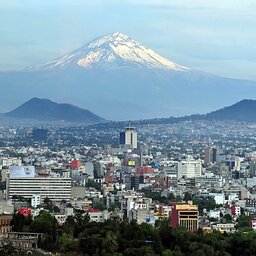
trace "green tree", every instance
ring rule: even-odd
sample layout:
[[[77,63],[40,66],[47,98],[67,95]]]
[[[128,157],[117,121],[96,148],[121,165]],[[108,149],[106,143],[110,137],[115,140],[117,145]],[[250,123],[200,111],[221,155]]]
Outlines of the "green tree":
[[[41,211],[39,215],[35,218],[30,227],[31,231],[33,232],[40,233],[44,233],[44,238],[43,236],[41,246],[46,249],[50,250],[56,247],[57,243],[57,227],[58,229],[57,221],[54,216],[53,217],[50,213],[45,211]]]
[[[251,227],[250,222],[250,217],[245,215],[242,215],[237,219],[237,223],[236,228],[239,229],[247,228]]]
[[[83,232],[86,228],[90,220],[90,218],[88,214],[84,214],[83,212],[79,211],[77,211],[74,218],[74,237],[77,238],[81,232]],[[71,221],[68,223],[71,224]]]
[[[94,208],[102,211],[105,210],[106,210],[106,209],[105,205],[101,202],[98,202],[94,204]]]
[[[88,179],[87,184],[86,182],[86,187],[90,188],[91,187],[92,187],[99,191],[101,190],[101,185],[97,183],[92,179]]]
[[[206,209],[208,211],[215,209],[217,205],[216,204],[215,200],[211,198],[203,198],[193,197],[193,204],[198,205],[198,208],[201,215],[203,213],[203,209]]]
[[[59,239],[59,248],[60,252],[65,253],[69,252],[76,251],[78,247],[78,241],[72,239],[69,235],[64,232]]]
[[[12,243],[11,241],[7,240],[2,240],[2,242],[0,248],[0,256],[4,256],[15,255],[15,248]]]
[[[103,250],[109,254],[110,255],[111,255],[117,251],[118,247],[117,236],[111,231],[107,231],[105,236],[102,241],[102,250]]]
[[[190,193],[186,192],[184,196],[183,200],[187,202],[188,201],[192,200],[192,197]]]
[[[232,216],[230,214],[226,214],[225,213],[224,218],[226,222],[227,223],[231,223],[232,221]]]
[[[29,231],[30,226],[32,222],[32,216],[25,216],[19,213],[15,214],[14,214],[10,224],[12,226],[12,230],[16,232],[25,232]]]

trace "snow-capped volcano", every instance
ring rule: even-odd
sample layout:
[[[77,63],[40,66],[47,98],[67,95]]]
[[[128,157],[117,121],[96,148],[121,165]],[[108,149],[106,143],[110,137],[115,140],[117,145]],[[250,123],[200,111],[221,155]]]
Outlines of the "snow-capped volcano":
[[[101,37],[76,50],[52,61],[40,67],[48,69],[57,68],[63,68],[73,66],[79,66],[86,69],[102,68],[107,69],[115,69],[125,67],[137,67],[155,69],[162,69],[178,71],[187,71],[190,69],[183,66],[181,66],[161,56],[152,50],[133,40],[127,36],[117,32],[112,34]]]
[[[126,120],[165,117],[173,115],[184,115],[196,113],[205,113],[224,105],[230,104],[243,98],[251,98],[251,95],[256,94],[256,82],[231,79],[213,75],[187,68],[174,63],[119,32],[101,37],[78,49],[44,65],[25,69],[20,72],[0,72],[1,93],[0,98],[0,107],[5,105],[13,108],[30,98],[36,97],[41,98],[48,98],[60,102],[70,102],[92,111],[109,120]]]

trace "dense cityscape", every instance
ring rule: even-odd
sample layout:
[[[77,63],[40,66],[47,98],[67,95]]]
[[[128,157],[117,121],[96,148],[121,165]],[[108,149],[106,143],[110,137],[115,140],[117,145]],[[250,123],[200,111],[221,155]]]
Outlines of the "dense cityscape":
[[[256,256],[256,76],[255,47],[256,7],[255,0],[229,0],[215,1],[193,0],[124,0],[120,1],[48,0],[1,0],[0,5],[0,160],[0,256],[51,256]]]
[[[0,134],[1,140],[1,194],[0,211],[2,244],[1,251],[5,256],[14,253],[45,253],[50,252],[63,255],[111,255],[135,255],[188,255],[192,252],[173,240],[175,236],[195,236],[188,243],[196,243],[199,238],[201,244],[208,243],[201,238],[212,240],[214,236],[218,236],[218,243],[225,239],[234,240],[238,234],[255,237],[256,223],[255,207],[256,203],[256,150],[255,146],[256,128],[254,123],[227,121],[211,121],[199,120],[179,122],[170,124],[137,124],[135,128],[132,123],[108,123],[88,126],[35,128],[28,127],[2,126]],[[194,244],[193,255],[215,255],[225,255],[215,246],[204,248]],[[142,232],[129,246],[127,241],[120,242],[130,235],[135,239],[129,232]],[[241,243],[242,253],[234,254],[228,246],[221,249],[228,255],[247,255]],[[92,243],[102,243],[102,248],[93,248]],[[170,242],[164,241],[166,234]],[[101,226],[105,231],[100,235]],[[127,227],[121,231],[123,225]],[[108,250],[107,246],[114,247]]]

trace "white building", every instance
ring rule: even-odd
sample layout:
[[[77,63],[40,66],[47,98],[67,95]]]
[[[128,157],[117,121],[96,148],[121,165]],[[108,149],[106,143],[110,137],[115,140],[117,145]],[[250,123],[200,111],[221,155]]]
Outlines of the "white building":
[[[154,215],[154,211],[152,210],[150,210],[138,208],[139,209],[132,209],[130,212],[129,217],[129,221],[134,220],[136,220],[138,224],[140,224],[144,222],[147,223],[154,225],[156,220]]]
[[[31,202],[31,206],[35,208],[40,205],[41,199],[40,194],[34,194],[33,196],[32,194]]]
[[[71,197],[71,178],[65,178],[57,177],[59,178],[47,177],[27,177],[29,178],[23,177],[10,177],[7,181],[7,191],[6,195],[7,199],[11,199],[15,195],[23,196],[25,198],[29,199],[33,198],[33,195],[40,195],[41,202],[47,197],[53,201],[58,202],[64,199],[68,201]]]
[[[251,177],[253,178],[247,178],[246,181],[246,185],[248,188],[252,188],[252,187],[256,186],[256,177]]]
[[[1,157],[0,160],[0,165],[1,167],[6,166],[4,167],[9,167],[13,165],[21,166],[22,164],[22,160],[18,158],[12,157]]]
[[[220,219],[220,210],[210,210],[208,214],[208,216],[209,218]]]
[[[223,205],[225,204],[225,194],[223,193],[209,193],[210,196],[214,197],[214,199],[216,203],[216,204]]]
[[[110,213],[106,210],[103,211],[95,209],[91,209],[87,211],[87,212],[89,216],[91,221],[100,222],[104,222],[110,217]]]
[[[226,232],[227,233],[231,233],[235,232],[235,224],[233,223],[218,223],[220,224],[212,225],[212,227],[213,229],[221,232],[222,233]]]
[[[188,158],[188,159],[178,162],[178,179],[182,178],[183,176],[187,178],[189,178],[200,177],[202,174],[202,164],[201,160],[195,160],[192,158]]]
[[[251,220],[251,226],[254,231],[256,231],[256,220]]]
[[[58,202],[64,199],[69,201],[71,197],[71,177],[65,177],[58,176],[50,177],[52,176],[42,177],[36,176],[35,170],[34,166],[10,166],[10,173],[8,179],[7,177],[6,190],[6,199],[11,199],[15,195],[21,196],[27,199],[35,199],[34,204],[38,203],[38,199],[35,195],[40,195],[40,204],[47,197],[53,201]]]
[[[125,128],[125,131],[120,133],[120,144],[125,145],[129,145],[133,148],[131,149],[136,149],[137,147],[137,133],[134,127],[131,127],[129,126]]]

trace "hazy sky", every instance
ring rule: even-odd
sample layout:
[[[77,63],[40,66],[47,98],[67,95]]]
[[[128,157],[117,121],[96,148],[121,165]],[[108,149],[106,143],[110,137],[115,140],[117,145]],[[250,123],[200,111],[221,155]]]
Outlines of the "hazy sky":
[[[0,70],[5,70],[21,68],[32,65],[44,63],[77,48],[99,36],[118,31],[127,35],[175,62],[183,65],[221,75],[256,80],[256,1],[252,0],[152,0],[39,0],[0,0]]]

